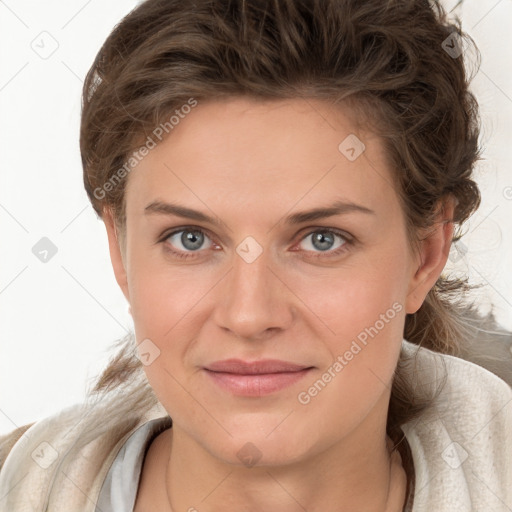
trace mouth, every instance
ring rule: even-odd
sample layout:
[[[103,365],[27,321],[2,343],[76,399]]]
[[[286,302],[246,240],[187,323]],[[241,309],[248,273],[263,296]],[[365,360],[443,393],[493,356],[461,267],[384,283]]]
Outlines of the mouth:
[[[242,396],[259,397],[277,392],[297,382],[306,376],[314,368],[310,366],[300,365],[294,363],[276,360],[266,360],[249,362],[235,359],[214,362],[203,369],[212,381],[221,388],[235,395]]]

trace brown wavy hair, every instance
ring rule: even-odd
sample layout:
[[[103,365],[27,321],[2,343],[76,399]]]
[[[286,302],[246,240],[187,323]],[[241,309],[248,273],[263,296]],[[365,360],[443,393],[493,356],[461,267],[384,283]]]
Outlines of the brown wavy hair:
[[[478,67],[479,53],[470,37],[462,32],[459,18],[450,19],[438,2],[415,0],[146,0],[129,13],[110,33],[88,73],[84,84],[80,142],[85,188],[96,213],[102,217],[106,208],[111,210],[122,241],[126,226],[124,191],[129,172],[119,172],[159,125],[168,122],[171,115],[193,99],[197,101],[234,96],[245,96],[266,100],[293,98],[313,98],[351,106],[356,119],[382,138],[406,216],[412,247],[418,240],[418,232],[432,226],[441,201],[449,196],[456,198],[454,242],[460,238],[462,225],[480,204],[480,193],[471,173],[479,157],[479,122],[477,102],[469,89],[470,73],[466,57],[472,54]],[[468,288],[467,281],[441,276],[416,314],[407,315],[403,335],[410,342],[445,354],[460,355],[466,334],[465,319],[472,307],[462,301]],[[414,395],[405,372],[406,359],[402,353],[395,372],[387,423],[388,433],[397,444],[404,438],[400,426],[420,414],[433,398]],[[119,387],[142,368],[130,350],[122,349],[95,385],[95,392]],[[409,452],[404,449],[402,456],[409,478],[414,477]]]

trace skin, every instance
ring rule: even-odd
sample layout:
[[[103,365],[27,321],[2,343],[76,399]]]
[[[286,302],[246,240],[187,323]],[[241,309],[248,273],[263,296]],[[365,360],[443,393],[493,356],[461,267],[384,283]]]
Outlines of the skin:
[[[137,343],[149,337],[161,354],[145,368],[149,382],[173,420],[173,428],[159,435],[152,443],[144,463],[135,510],[214,511],[239,511],[402,510],[406,481],[399,457],[390,455],[385,426],[393,372],[397,364],[406,314],[417,311],[444,268],[453,234],[453,203],[444,203],[435,226],[425,235],[418,252],[413,251],[407,235],[405,218],[379,138],[358,128],[345,107],[334,108],[320,100],[281,100],[261,102],[243,97],[201,102],[130,173],[126,189],[126,239],[121,239],[107,209],[104,218],[115,277],[131,307]],[[307,376],[283,390],[261,397],[237,397],[214,384],[202,367],[210,362],[235,357],[246,360],[274,358],[314,367]],[[366,327],[372,326],[396,303],[402,308],[307,405],[296,398],[323,375]],[[338,198],[367,207],[375,213],[353,211],[296,225],[285,224],[286,215],[329,205]],[[177,203],[220,219],[220,225],[161,214],[144,214],[145,207],[154,200]],[[168,232],[187,227],[205,231],[204,245],[194,251],[180,243],[181,234],[162,240]],[[337,147],[350,134],[356,134],[367,148],[354,162],[346,158]],[[250,264],[235,251],[248,235],[256,240],[263,252]],[[348,233],[355,243],[337,234],[326,252],[313,245],[312,233],[328,233],[331,228]],[[243,464],[236,454],[249,441],[261,458],[251,468]],[[183,260],[164,250],[165,245],[191,257]],[[329,257],[341,246],[343,253]]]

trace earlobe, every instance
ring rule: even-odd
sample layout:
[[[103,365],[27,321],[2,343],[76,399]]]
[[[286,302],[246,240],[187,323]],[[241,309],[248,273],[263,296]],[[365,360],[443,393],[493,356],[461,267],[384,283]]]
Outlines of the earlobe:
[[[454,233],[453,215],[454,209],[454,201],[448,200],[444,205],[439,214],[435,225],[432,227],[421,241],[418,256],[419,261],[414,273],[411,277],[406,303],[406,313],[413,314],[420,308],[428,293],[435,284],[442,272],[446,264],[448,257]]]
[[[128,302],[130,302],[129,297],[129,293],[126,270],[117,229],[113,217],[111,210],[108,208],[104,208],[103,213],[103,220],[106,228],[108,240],[110,256],[116,280]]]

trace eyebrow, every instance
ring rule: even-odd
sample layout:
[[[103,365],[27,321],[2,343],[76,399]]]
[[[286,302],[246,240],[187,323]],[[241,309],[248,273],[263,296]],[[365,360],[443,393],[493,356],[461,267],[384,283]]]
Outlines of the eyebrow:
[[[338,215],[357,212],[366,214],[375,215],[374,211],[364,206],[351,202],[339,200],[328,206],[316,208],[305,211],[292,214],[285,217],[284,222],[291,225],[300,224]],[[145,207],[144,211],[145,215],[156,214],[171,215],[211,224],[219,227],[223,223],[216,218],[211,217],[202,212],[195,210],[176,204],[159,201],[154,201]]]

